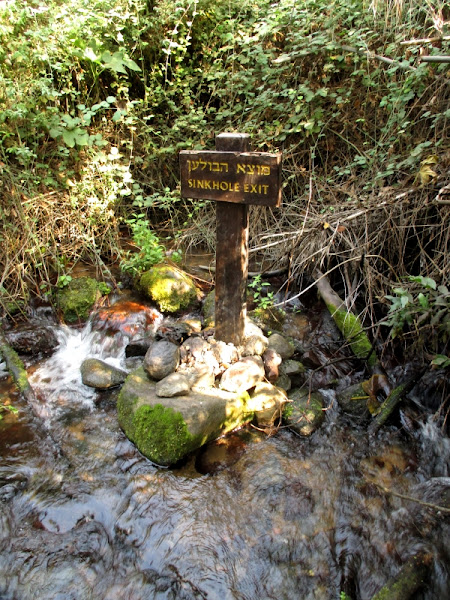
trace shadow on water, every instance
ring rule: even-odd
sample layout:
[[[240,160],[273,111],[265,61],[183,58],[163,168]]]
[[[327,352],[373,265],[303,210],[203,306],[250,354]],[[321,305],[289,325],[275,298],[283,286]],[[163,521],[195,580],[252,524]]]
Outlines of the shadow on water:
[[[413,597],[422,600],[439,600],[450,596],[449,542],[448,516],[407,497],[438,504],[449,487],[449,445],[430,420],[421,426],[414,441],[395,428],[386,428],[374,438],[340,413],[332,391],[326,392],[329,403],[324,426],[309,439],[301,439],[283,428],[272,438],[248,428],[210,445],[177,469],[159,469],[146,460],[124,436],[117,424],[115,404],[116,391],[95,393],[80,382],[79,366],[85,356],[99,356],[123,367],[125,343],[123,333],[103,338],[88,325],[84,330],[59,329],[59,351],[33,368],[31,379],[38,396],[33,412],[45,424],[48,437],[35,424],[37,419],[15,396],[11,400],[21,409],[18,416],[8,415],[0,424],[0,500],[0,599],[5,600],[98,600],[199,599],[241,600],[280,599],[324,600],[339,599],[342,590],[353,599],[368,600],[416,553],[423,550],[433,556],[427,585]],[[3,396],[13,394],[8,378],[1,379]]]

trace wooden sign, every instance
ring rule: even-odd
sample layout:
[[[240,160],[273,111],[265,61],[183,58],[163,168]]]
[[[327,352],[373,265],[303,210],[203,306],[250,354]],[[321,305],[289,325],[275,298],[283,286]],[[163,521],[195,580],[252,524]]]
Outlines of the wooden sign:
[[[248,205],[253,204],[269,206],[281,206],[281,154],[249,152],[249,141],[251,137],[247,134],[225,133],[216,136],[216,151],[180,151],[181,195],[185,197],[217,200],[216,211],[216,269],[215,292],[215,339],[239,345],[243,342],[246,316],[246,295],[248,271]]]
[[[181,195],[185,197],[223,201],[244,204],[250,204],[272,206],[281,206],[281,154],[254,152],[180,151]]]

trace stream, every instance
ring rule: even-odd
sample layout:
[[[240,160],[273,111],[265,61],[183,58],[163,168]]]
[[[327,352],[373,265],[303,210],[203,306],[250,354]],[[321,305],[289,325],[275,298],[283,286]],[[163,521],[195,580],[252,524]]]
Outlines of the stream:
[[[26,365],[37,400],[31,407],[19,397],[6,373],[0,372],[0,394],[20,410],[18,415],[6,413],[0,424],[0,600],[141,600],[157,599],[262,600],[266,599],[339,600],[342,591],[353,600],[369,600],[418,551],[431,555],[427,584],[413,597],[422,600],[442,600],[450,597],[450,532],[448,515],[423,503],[438,504],[450,488],[449,470],[450,444],[430,415],[417,422],[413,436],[394,425],[385,426],[376,436],[369,436],[365,427],[341,413],[333,390],[322,390],[327,406],[324,425],[309,438],[301,438],[282,428],[272,437],[249,426],[208,446],[177,468],[161,469],[142,456],[118,428],[115,404],[118,390],[99,392],[82,385],[79,368],[85,357],[99,357],[127,370],[125,347],[130,337],[121,330],[107,334],[89,323],[82,329],[54,325],[59,344],[53,356]]]

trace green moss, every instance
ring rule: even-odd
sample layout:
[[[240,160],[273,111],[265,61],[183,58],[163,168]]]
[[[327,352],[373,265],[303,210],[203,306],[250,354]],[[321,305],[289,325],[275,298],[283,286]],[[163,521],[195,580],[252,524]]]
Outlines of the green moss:
[[[181,413],[175,411],[171,408],[165,408],[160,404],[152,406],[146,405],[140,406],[133,415],[133,441],[142,453],[158,464],[163,465],[170,465],[175,463],[195,447],[194,438],[189,431]]]
[[[11,374],[20,392],[22,393],[30,387],[25,367],[15,350],[5,344],[0,344],[0,351],[6,361]]]
[[[161,311],[173,313],[188,307],[197,297],[197,291],[194,284],[188,275],[179,270],[167,265],[163,265],[151,269],[143,274],[140,280],[140,286],[143,292],[158,304]]]
[[[62,312],[64,320],[69,323],[73,323],[87,320],[94,305],[101,295],[99,288],[99,283],[94,279],[87,277],[72,279],[68,286],[59,291],[57,296],[58,304]]]
[[[333,304],[327,304],[327,307],[335,322],[344,337],[349,343],[354,354],[359,358],[368,360],[369,366],[374,366],[377,361],[376,355],[372,350],[372,345],[363,329],[360,321],[357,316],[347,311],[338,309]]]

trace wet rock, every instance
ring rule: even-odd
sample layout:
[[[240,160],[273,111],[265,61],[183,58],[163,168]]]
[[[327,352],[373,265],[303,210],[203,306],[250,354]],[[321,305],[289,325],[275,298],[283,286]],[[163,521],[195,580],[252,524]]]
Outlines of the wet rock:
[[[369,395],[364,391],[362,383],[358,383],[345,388],[347,389],[342,390],[337,393],[337,400],[339,405],[344,412],[354,417],[362,419],[368,419],[370,415],[368,404]]]
[[[178,373],[172,373],[158,382],[155,389],[157,396],[168,398],[179,396],[188,395],[190,388],[189,378],[185,375],[177,372]]]
[[[140,287],[143,293],[157,303],[161,311],[173,313],[189,306],[197,299],[198,293],[193,280],[189,275],[178,268],[170,265],[160,265],[154,267],[142,275],[140,281]]]
[[[276,351],[280,355],[283,360],[291,358],[295,351],[295,347],[293,341],[278,333],[273,333],[268,339],[268,347]]]
[[[127,374],[126,372],[107,363],[99,359],[91,358],[83,361],[81,368],[82,381],[84,385],[98,389],[107,389],[118,386],[125,381]]]
[[[259,382],[255,387],[250,396],[249,407],[254,410],[256,422],[260,426],[268,426],[272,425],[281,418],[283,407],[287,400],[287,394],[281,389],[269,383]]]
[[[283,415],[284,420],[290,429],[302,436],[309,436],[321,425],[324,419],[323,404],[321,395],[317,392],[310,393],[306,390],[295,389],[289,393],[288,397],[290,402],[285,408]]]
[[[125,352],[126,357],[134,357],[145,356],[148,350],[154,341],[154,337],[144,337],[146,338],[141,338],[133,341],[129,343],[126,347]]]
[[[247,390],[253,387],[264,378],[264,365],[260,356],[248,356],[235,363],[222,375],[220,383],[221,389],[232,392],[238,392]]]
[[[161,340],[154,343],[147,352],[144,358],[144,368],[151,377],[156,380],[161,380],[171,373],[175,371],[179,363],[180,355],[180,351],[178,346],[168,341]]]
[[[58,340],[54,331],[51,327],[28,327],[28,326],[8,331],[5,335],[8,343],[14,350],[20,354],[29,354],[35,356],[39,354],[50,354],[58,345]]]
[[[74,323],[87,320],[95,303],[102,295],[100,290],[101,286],[96,280],[89,277],[79,277],[71,280],[67,287],[57,291],[57,302],[64,319],[68,323]]]
[[[141,453],[157,464],[164,465],[173,465],[195,449],[251,420],[253,415],[248,406],[248,394],[234,394],[215,388],[191,391],[188,397],[160,398],[156,393],[156,382],[149,379],[143,368],[129,374],[120,392],[117,403],[119,424],[129,439],[136,444]]]
[[[266,376],[270,383],[274,383],[278,378],[280,374],[279,367],[282,363],[282,359],[280,355],[272,348],[268,348],[264,353],[262,357],[263,359],[265,371]]]
[[[119,332],[130,337],[137,336],[143,337],[148,332],[153,332],[157,324],[162,318],[160,313],[155,309],[144,304],[128,300],[120,300],[110,306],[99,309],[92,317],[92,326],[93,330],[101,331],[108,335],[112,335]]]

